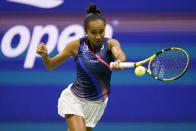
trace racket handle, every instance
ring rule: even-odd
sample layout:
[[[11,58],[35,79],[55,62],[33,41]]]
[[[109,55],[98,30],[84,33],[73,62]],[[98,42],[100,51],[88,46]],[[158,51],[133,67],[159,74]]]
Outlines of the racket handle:
[[[135,63],[133,62],[121,62],[119,66],[126,68],[131,68],[135,67]],[[110,65],[111,68],[113,68],[112,64],[115,62],[111,62]]]

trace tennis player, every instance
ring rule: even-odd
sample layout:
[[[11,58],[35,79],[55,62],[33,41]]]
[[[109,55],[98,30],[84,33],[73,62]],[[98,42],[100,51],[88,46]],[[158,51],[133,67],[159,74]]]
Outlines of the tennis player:
[[[52,70],[67,60],[71,56],[74,58],[76,66],[77,72],[77,76],[75,81],[69,85],[66,89],[62,91],[58,101],[58,114],[63,117],[65,117],[68,125],[68,131],[90,131],[94,128],[97,123],[101,118],[104,112],[108,100],[108,96],[110,92],[110,83],[112,70],[109,65],[109,63],[114,61],[114,59],[116,60],[113,65],[113,69],[118,70],[122,70],[123,68],[119,66],[119,62],[126,61],[126,57],[120,46],[120,44],[117,40],[113,39],[105,38],[105,30],[106,22],[104,17],[99,9],[97,9],[95,4],[90,4],[87,10],[86,9],[87,14],[84,20],[84,29],[87,35],[79,40],[75,40],[67,44],[63,51],[51,59],[48,55],[47,47],[42,43],[38,46],[36,52],[42,57],[43,63],[47,69]]]

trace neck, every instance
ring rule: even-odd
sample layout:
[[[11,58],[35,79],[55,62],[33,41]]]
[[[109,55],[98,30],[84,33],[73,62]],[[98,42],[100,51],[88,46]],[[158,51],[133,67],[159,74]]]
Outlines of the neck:
[[[88,41],[89,44],[88,45],[90,49],[94,54],[98,48],[98,47],[90,43],[90,41]]]

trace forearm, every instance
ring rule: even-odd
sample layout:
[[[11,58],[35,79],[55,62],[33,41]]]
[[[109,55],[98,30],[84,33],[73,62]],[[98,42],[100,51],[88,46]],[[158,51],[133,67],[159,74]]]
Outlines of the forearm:
[[[36,53],[40,55],[41,57],[42,55],[42,61],[44,65],[48,70],[52,70],[54,69],[64,62],[68,57],[72,56],[72,52],[71,52],[73,48],[71,45],[73,44],[68,45],[70,46],[67,45],[65,49],[60,53],[56,55],[56,56],[52,58],[48,56],[48,52],[46,46],[42,43],[37,47],[36,52]]]
[[[118,41],[114,40],[112,40],[110,44],[111,50],[113,56],[116,60],[117,61],[113,62],[112,67],[113,69],[118,70],[123,70],[124,68],[119,66],[120,64],[120,62],[125,62],[126,60],[126,56],[123,51],[120,47],[120,43]]]
[[[117,53],[115,57],[117,61],[118,60],[121,62],[125,62],[126,61],[126,57],[124,53],[122,51],[118,53]]]
[[[44,57],[42,57],[42,61],[44,65],[46,68],[47,69],[49,70],[53,70],[54,68],[52,65],[52,59],[47,55]]]

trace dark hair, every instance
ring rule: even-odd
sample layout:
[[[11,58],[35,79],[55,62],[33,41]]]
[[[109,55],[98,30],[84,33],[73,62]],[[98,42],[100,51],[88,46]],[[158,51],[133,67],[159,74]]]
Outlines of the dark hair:
[[[104,24],[106,23],[105,20],[104,16],[102,15],[100,9],[95,7],[97,6],[96,5],[92,3],[91,3],[86,11],[87,14],[84,20],[84,28],[86,32],[87,30],[87,29],[89,21],[98,19],[103,20]]]

